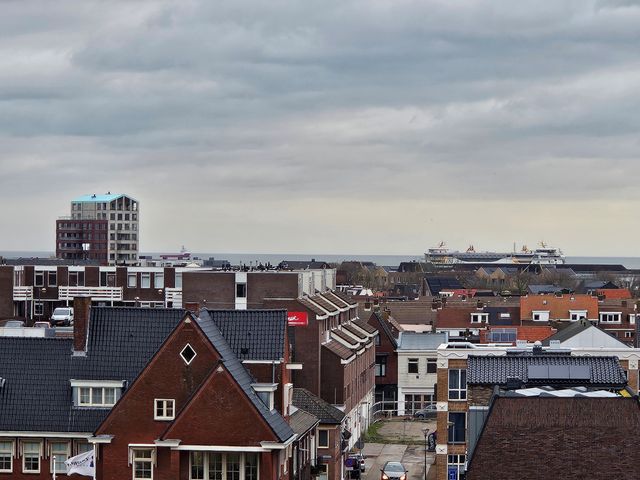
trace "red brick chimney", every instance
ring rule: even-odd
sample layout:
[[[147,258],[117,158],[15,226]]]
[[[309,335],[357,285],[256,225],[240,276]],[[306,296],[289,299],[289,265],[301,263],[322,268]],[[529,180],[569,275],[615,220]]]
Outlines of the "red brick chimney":
[[[199,316],[200,310],[200,306],[198,302],[185,302],[184,307],[187,310],[192,312],[193,313],[197,316]]]
[[[91,301],[91,297],[87,296],[85,297],[74,297],[74,325],[73,329],[74,339],[74,352],[86,352],[87,334],[88,330]]]

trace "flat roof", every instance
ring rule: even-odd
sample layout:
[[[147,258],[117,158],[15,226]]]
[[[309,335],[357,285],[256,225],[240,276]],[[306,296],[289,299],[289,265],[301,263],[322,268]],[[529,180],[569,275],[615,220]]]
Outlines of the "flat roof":
[[[121,197],[126,196],[135,201],[135,199],[124,194],[113,194],[109,193],[107,194],[99,195],[93,194],[89,194],[80,196],[73,199],[72,202],[109,202]]]

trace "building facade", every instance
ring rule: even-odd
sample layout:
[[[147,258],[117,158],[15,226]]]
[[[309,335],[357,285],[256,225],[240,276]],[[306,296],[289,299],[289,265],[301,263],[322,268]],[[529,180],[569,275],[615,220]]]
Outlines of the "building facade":
[[[70,206],[70,215],[59,218],[56,222],[56,257],[68,260],[94,260],[106,265],[134,265],[138,264],[139,244],[139,220],[140,210],[138,201],[127,195],[107,193],[103,195],[86,195],[78,197],[72,200]]]

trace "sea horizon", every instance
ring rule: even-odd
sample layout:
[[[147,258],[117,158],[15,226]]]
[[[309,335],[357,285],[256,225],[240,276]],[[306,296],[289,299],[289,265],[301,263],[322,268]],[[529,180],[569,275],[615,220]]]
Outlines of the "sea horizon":
[[[226,260],[235,265],[243,264],[250,265],[267,264],[278,265],[282,260],[297,261],[308,261],[313,259],[330,263],[339,263],[343,261],[370,261],[380,266],[398,266],[401,262],[424,261],[424,255],[339,254],[317,254],[311,253],[305,254],[269,253],[202,253],[192,252],[192,257],[205,260],[211,258],[218,260]],[[622,265],[629,269],[640,269],[640,257],[600,256],[566,256],[566,264],[599,264]],[[0,256],[8,259],[23,258],[52,258],[56,254],[51,251],[8,251],[0,251]],[[141,252],[140,256],[151,256],[156,257],[165,252]]]

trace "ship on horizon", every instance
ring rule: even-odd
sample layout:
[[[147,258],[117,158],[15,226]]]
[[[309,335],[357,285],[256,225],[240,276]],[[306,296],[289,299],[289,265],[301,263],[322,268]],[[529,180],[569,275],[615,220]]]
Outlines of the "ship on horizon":
[[[540,242],[539,247],[531,251],[525,244],[520,251],[516,251],[515,246],[513,252],[492,252],[488,251],[480,252],[476,251],[473,245],[470,245],[468,249],[464,252],[451,250],[447,248],[445,242],[441,242],[438,246],[433,248],[429,248],[425,255],[426,262],[434,265],[449,266],[456,264],[477,264],[481,263],[508,264],[529,264],[552,265],[560,265],[566,263],[564,254],[559,248],[551,247],[544,242]]]

